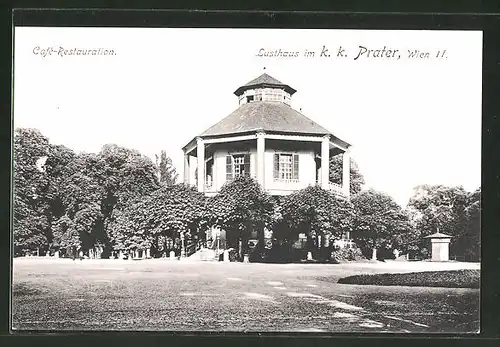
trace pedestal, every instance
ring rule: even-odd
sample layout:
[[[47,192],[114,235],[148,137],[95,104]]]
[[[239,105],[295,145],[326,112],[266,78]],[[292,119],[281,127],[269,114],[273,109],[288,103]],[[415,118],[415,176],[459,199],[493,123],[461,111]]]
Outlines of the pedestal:
[[[438,239],[431,239],[432,251],[431,260],[434,261],[449,261],[449,249],[450,239],[436,238]]]

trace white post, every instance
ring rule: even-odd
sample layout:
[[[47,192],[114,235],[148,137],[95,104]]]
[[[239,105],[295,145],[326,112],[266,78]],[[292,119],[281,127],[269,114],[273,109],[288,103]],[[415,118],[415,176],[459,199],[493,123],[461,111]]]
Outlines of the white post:
[[[265,134],[261,132],[260,132],[258,133],[257,134],[257,158],[256,163],[257,173],[256,171],[257,180],[262,187],[263,189],[265,185]]]
[[[321,145],[321,187],[324,189],[328,190],[329,188],[329,136],[324,136]]]
[[[150,253],[150,248],[147,248],[146,251],[146,258],[149,258],[147,259],[151,258]]]
[[[348,148],[347,150],[343,155],[343,168],[342,187],[343,191],[346,196],[349,196],[350,192],[350,151]]]
[[[181,258],[186,256],[185,245],[184,233],[181,233],[180,237],[181,239]]]
[[[205,186],[205,148],[203,140],[201,138],[197,138],[197,160],[198,166],[197,164],[198,176],[198,191],[200,192],[204,192]]]
[[[184,183],[186,184],[190,184],[190,176],[189,159],[189,155],[185,153],[184,156]]]

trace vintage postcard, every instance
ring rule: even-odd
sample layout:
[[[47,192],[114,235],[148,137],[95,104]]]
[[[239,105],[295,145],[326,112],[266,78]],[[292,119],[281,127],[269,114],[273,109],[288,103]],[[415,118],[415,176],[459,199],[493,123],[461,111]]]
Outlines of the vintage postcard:
[[[155,28],[55,27],[16,27],[14,31],[13,144],[13,247],[12,326],[13,331],[161,331],[363,333],[479,333],[480,265],[482,39],[481,31]]]

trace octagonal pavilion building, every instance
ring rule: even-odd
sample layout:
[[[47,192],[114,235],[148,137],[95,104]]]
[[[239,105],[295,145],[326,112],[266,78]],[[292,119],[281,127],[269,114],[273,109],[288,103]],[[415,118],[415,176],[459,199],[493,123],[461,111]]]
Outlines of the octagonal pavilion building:
[[[209,196],[217,193],[225,183],[241,175],[255,178],[267,192],[273,195],[286,195],[311,185],[319,184],[322,188],[332,191],[342,197],[349,198],[350,149],[351,145],[337,137],[331,132],[291,107],[291,100],[296,90],[265,73],[239,88],[234,93],[238,99],[239,107],[229,115],[194,138],[183,148],[184,156],[184,183],[196,185],[199,191]],[[342,185],[329,182],[329,161],[331,157],[343,153]]]

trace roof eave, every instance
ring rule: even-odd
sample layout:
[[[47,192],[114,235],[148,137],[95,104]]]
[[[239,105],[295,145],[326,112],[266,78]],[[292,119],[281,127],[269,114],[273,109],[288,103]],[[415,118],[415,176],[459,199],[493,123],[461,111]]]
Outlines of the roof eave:
[[[298,90],[296,90],[288,85],[280,84],[263,83],[259,83],[257,84],[241,86],[233,93],[237,96],[240,96],[244,91],[255,88],[260,87],[267,88],[265,87],[277,88],[281,88],[283,89],[291,95],[292,95]]]
[[[351,144],[328,132],[323,133],[311,132],[295,132],[287,131],[271,130],[267,130],[263,128],[256,128],[250,130],[238,131],[230,133],[208,134],[202,134],[196,137],[183,147],[183,150],[189,146],[194,140],[195,142],[198,137],[203,139],[212,138],[239,136],[246,134],[251,134],[256,133],[262,131],[271,134],[294,135],[317,136],[330,136],[332,142],[338,142],[341,147],[348,148],[352,147]]]

